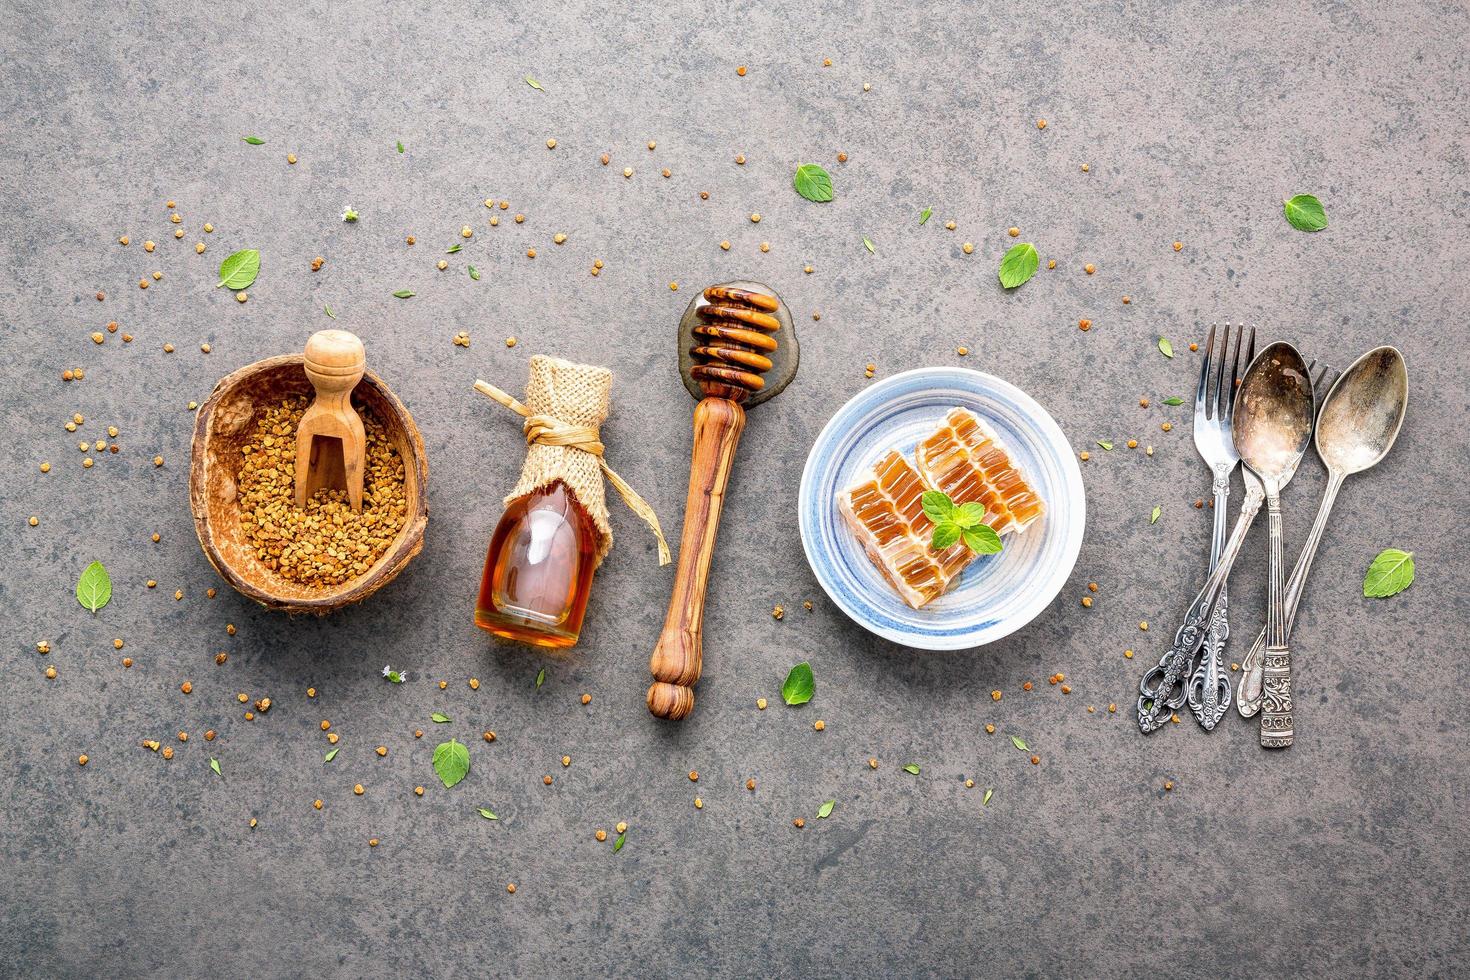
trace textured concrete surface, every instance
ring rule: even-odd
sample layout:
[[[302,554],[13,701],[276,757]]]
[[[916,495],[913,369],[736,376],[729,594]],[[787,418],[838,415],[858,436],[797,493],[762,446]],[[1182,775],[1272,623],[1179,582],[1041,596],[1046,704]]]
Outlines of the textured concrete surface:
[[[3,337],[0,623],[0,973],[19,976],[764,975],[1452,975],[1470,970],[1464,637],[1470,615],[1463,547],[1467,345],[1467,11],[1459,3],[723,4],[557,5],[7,2],[0,48],[0,327]],[[802,557],[791,501],[810,440],[864,376],[953,361],[958,346],[1047,405],[1088,461],[1089,534],[1068,588],[1039,620],[1000,644],[954,655],[922,654],[876,641],[825,603]],[[801,320],[802,372],[788,392],[750,415],[712,579],[707,664],[694,717],[676,728],[652,721],[643,705],[647,660],[671,582],[642,526],[614,507],[618,546],[599,574],[582,645],[561,659],[489,641],[468,622],[484,548],[523,452],[516,420],[469,389],[478,375],[518,392],[534,352],[597,360],[616,371],[609,459],[654,504],[677,539],[693,403],[674,376],[673,326],[694,288],[747,274],[775,285]],[[1208,735],[1189,719],[1145,740],[1129,716],[1139,674],[1166,642],[1199,578],[1207,546],[1206,475],[1170,394],[1190,395],[1197,361],[1186,345],[1219,317],[1246,318],[1340,367],[1374,343],[1395,342],[1410,362],[1414,403],[1394,455],[1343,490],[1296,628],[1299,743],[1266,755],[1239,717]],[[414,411],[431,454],[431,517],[424,554],[369,604],[322,621],[288,621],[223,590],[194,541],[185,497],[191,412],[220,376],[329,327],[323,304],[366,340],[371,361]],[[1362,570],[1387,545],[1416,551],[1419,582],[1387,602],[1360,597]],[[1233,590],[1237,656],[1263,612],[1264,535],[1256,529]],[[1059,267],[1008,295],[994,281],[1011,224]],[[217,260],[245,245],[263,250],[264,268],[246,306],[211,288]],[[1325,481],[1312,458],[1287,493],[1288,554],[1295,554]],[[803,658],[814,664],[819,693],[805,709],[753,708]],[[94,620],[71,597],[76,574],[94,557],[110,566],[116,596]],[[472,775],[446,792],[430,772],[432,743],[451,734],[472,747]],[[790,191],[793,165],[813,159],[832,169],[838,200],[816,207]],[[1321,196],[1332,224],[1317,236],[1291,230],[1279,202],[1300,191]],[[116,423],[122,450],[84,471],[75,441]],[[432,267],[467,222],[476,238],[442,275]],[[247,724],[236,692],[275,699],[270,715]],[[137,743],[191,733],[169,763]],[[632,825],[620,854],[592,835],[622,819]],[[323,717],[342,735],[340,756],[324,766]],[[500,228],[488,228],[485,197],[511,199]],[[89,340],[111,318],[137,339]],[[402,687],[379,678],[385,661],[412,672]],[[1015,732],[1043,758],[1036,768],[1007,741]],[[163,203],[172,198],[185,219],[176,242]],[[1074,693],[1042,683],[1060,670]]]

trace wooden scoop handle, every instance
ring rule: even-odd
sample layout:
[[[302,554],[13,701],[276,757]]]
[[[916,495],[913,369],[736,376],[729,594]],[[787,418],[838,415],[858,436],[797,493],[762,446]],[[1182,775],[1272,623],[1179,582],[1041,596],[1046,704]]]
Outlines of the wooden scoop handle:
[[[315,390],[315,398],[297,427],[296,502],[299,507],[321,486],[344,485],[353,511],[361,511],[365,458],[365,435],[363,423],[349,400],[352,392],[365,373],[365,351],[361,340],[354,334],[340,329],[316,332],[307,342],[304,354],[304,369]],[[325,453],[315,439],[320,436],[340,440],[341,460]]]
[[[331,329],[317,332],[308,340],[304,354],[304,369],[316,390],[318,399],[347,396],[365,374],[365,350],[361,341],[356,335],[344,330]]]
[[[649,712],[660,718],[679,720],[691,713],[694,701],[693,686],[700,677],[702,660],[701,637],[705,593],[726,489],[738,443],[745,424],[745,413],[740,404],[724,398],[710,397],[700,401],[695,411],[693,449],[688,493],[675,582],[663,630],[651,657],[650,668],[655,680],[647,692]]]

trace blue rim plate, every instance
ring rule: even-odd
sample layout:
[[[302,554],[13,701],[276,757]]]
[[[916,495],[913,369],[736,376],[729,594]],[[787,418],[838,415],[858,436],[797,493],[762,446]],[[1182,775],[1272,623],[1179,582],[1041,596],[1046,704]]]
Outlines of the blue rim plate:
[[[971,649],[1001,638],[1029,623],[1049,605],[1067,581],[1081,548],[1085,521],[1085,501],[1081,472],[1067,439],[1051,415],[1030,396],[998,377],[969,369],[938,367],[908,371],[880,381],[845,403],[820,432],[805,464],[799,492],[799,527],[806,556],[821,586],[840,609],[869,631],[899,644],[929,650]],[[911,459],[914,446],[954,407],[969,408],[989,424],[1046,504],[1045,514],[1022,532],[1005,534],[1003,553],[976,558],[951,590],[919,610],[909,608],[875,568],[837,509],[837,494],[858,480],[888,449],[897,448]]]

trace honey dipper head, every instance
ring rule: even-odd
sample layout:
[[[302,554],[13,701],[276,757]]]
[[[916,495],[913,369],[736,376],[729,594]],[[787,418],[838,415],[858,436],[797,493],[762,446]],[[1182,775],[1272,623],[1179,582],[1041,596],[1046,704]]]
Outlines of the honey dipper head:
[[[710,286],[690,304],[680,323],[680,365],[686,386],[696,398],[715,397],[726,398],[751,408],[782,391],[796,373],[799,350],[789,310],[772,289],[757,282],[738,281]]]

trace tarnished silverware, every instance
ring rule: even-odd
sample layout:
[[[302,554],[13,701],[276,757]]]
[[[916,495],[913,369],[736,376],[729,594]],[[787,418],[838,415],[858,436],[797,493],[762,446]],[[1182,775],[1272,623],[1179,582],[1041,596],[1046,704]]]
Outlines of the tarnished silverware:
[[[1242,676],[1236,692],[1235,705],[1243,717],[1251,717],[1259,710],[1261,698],[1262,663],[1265,649],[1264,626],[1254,644],[1240,663]],[[1313,391],[1317,391],[1326,380],[1333,375],[1332,369],[1324,363],[1319,370],[1315,360],[1308,364],[1308,370],[1313,376]],[[1287,586],[1288,638],[1295,607],[1292,597],[1293,582],[1297,582],[1295,569]],[[1248,488],[1254,484],[1264,495],[1264,490],[1259,481],[1248,468],[1242,467],[1242,476]],[[1248,706],[1241,699],[1249,694],[1254,702]],[[1299,599],[1300,585],[1298,581],[1297,586]],[[1254,681],[1248,681],[1253,675]]]
[[[1255,328],[1246,339],[1244,325],[1235,328],[1232,356],[1232,326],[1226,323],[1217,356],[1215,349],[1216,328],[1212,325],[1208,338],[1195,399],[1193,429],[1195,446],[1212,472],[1213,514],[1209,570],[1217,567],[1226,537],[1228,500],[1231,474],[1240,461],[1232,439],[1231,419],[1236,389],[1242,367],[1252,361],[1255,351]],[[1224,648],[1229,635],[1227,588],[1223,585],[1203,639],[1203,655],[1184,689],[1191,712],[1206,730],[1212,730],[1229,710],[1232,694],[1224,659]],[[1149,673],[1161,676],[1168,670],[1166,662]]]
[[[1242,676],[1237,688],[1235,703],[1241,715],[1248,718],[1253,716],[1260,710],[1265,640],[1265,627],[1263,626],[1254,643],[1240,663]],[[1323,363],[1319,371],[1316,360],[1309,362],[1308,369],[1313,376],[1314,394],[1333,374],[1331,367]],[[1293,582],[1296,582],[1298,600],[1300,595],[1300,582],[1294,569],[1286,588],[1288,641],[1295,607],[1292,597]],[[1253,482],[1259,486],[1259,481],[1248,468],[1242,466],[1242,474],[1248,485]],[[1247,705],[1241,698],[1250,696],[1251,703]]]
[[[1164,674],[1152,685],[1155,674],[1151,670],[1141,683],[1137,707],[1138,725],[1144,734],[1152,733],[1168,722],[1171,713],[1184,699],[1180,685],[1190,663],[1203,644],[1206,626],[1210,622],[1235,560],[1240,551],[1247,533],[1264,500],[1264,492],[1258,481],[1254,487],[1248,482],[1241,509],[1231,533],[1223,548],[1218,562],[1187,611],[1184,622],[1176,633],[1173,645],[1160,662]]]
[[[1375,466],[1391,449],[1405,417],[1408,393],[1406,364],[1400,352],[1391,346],[1381,346],[1361,356],[1336,381],[1323,401],[1316,425],[1316,450],[1328,468],[1329,480],[1310,533],[1285,589],[1286,629],[1288,640],[1309,571],[1337,494],[1347,476]],[[1262,630],[1243,662],[1237,702],[1240,715],[1251,718],[1262,704],[1262,659],[1266,644],[1266,629]]]
[[[1312,379],[1296,347],[1279,341],[1265,348],[1250,364],[1240,387],[1232,421],[1237,449],[1244,463],[1264,485],[1269,523],[1267,642],[1263,665],[1263,704],[1261,714],[1261,746],[1274,749],[1292,745],[1294,726],[1289,649],[1286,638],[1282,547],[1283,523],[1280,492],[1292,477],[1311,439],[1314,424]]]

